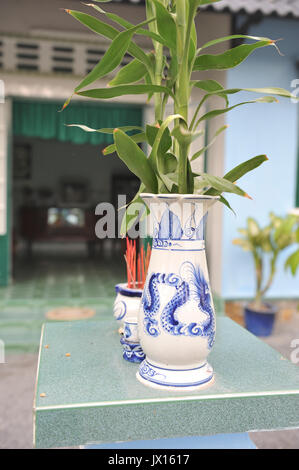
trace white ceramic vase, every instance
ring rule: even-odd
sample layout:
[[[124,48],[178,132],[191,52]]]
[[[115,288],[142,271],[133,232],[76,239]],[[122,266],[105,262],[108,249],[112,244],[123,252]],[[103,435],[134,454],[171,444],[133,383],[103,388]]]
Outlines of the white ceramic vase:
[[[167,194],[154,195],[145,193],[140,195],[150,209],[151,232],[153,239],[151,258],[139,312],[138,325],[140,342],[146,358],[140,365],[137,377],[144,384],[155,388],[193,390],[213,383],[213,370],[206,360],[214,342],[216,329],[214,307],[211,293],[205,252],[204,231],[206,217],[208,209],[219,198],[210,196]]]

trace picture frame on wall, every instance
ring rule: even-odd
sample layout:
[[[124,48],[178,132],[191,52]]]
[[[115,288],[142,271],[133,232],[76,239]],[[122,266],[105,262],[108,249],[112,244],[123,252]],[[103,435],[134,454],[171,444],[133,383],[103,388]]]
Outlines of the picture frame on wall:
[[[32,173],[32,148],[30,144],[15,144],[13,148],[13,178],[17,180],[22,180],[27,181],[31,179]]]
[[[67,179],[62,181],[61,186],[61,203],[68,205],[83,205],[87,203],[88,197],[88,185],[85,180]]]

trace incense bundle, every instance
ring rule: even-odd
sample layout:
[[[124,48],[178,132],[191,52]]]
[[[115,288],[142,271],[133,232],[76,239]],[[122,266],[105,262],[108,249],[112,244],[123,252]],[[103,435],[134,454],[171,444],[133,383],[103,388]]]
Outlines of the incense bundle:
[[[127,284],[128,288],[134,288],[143,289],[145,282],[150,259],[151,252],[151,248],[149,242],[145,250],[142,244],[140,251],[137,256],[136,249],[136,240],[130,240],[127,236],[126,241],[126,250],[125,257],[127,269]]]

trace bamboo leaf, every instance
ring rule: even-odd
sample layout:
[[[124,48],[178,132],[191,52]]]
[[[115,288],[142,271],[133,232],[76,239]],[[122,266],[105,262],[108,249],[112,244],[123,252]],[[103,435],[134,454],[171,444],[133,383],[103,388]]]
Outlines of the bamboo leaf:
[[[233,183],[238,180],[247,173],[255,169],[261,165],[263,163],[268,160],[267,156],[265,155],[260,155],[255,157],[254,157],[238,165],[227,173],[225,174],[223,178]],[[219,194],[215,189],[211,188],[205,192],[205,194],[210,195],[217,195]]]
[[[273,44],[273,42],[269,40],[262,40],[252,44],[244,44],[233,48],[228,50],[223,53],[219,54],[211,54],[201,55],[195,60],[193,70],[195,71],[212,70],[214,69],[219,70],[223,70],[236,67],[240,64],[254,51],[259,48],[268,46]]]
[[[214,136],[211,140],[208,145],[205,146],[198,151],[191,157],[191,161],[195,160],[197,158],[210,148],[215,142],[218,136],[219,135],[225,130],[228,128],[228,125],[224,125],[217,130]]]
[[[131,137],[130,137],[121,130],[120,129],[116,129],[113,134],[117,152],[120,158],[122,159],[129,169],[131,171],[138,177],[145,186],[148,191],[155,193],[157,192],[157,179],[149,161],[144,153]]]
[[[161,144],[164,132],[167,130],[170,123],[176,120],[176,119],[180,119],[185,120],[180,114],[174,114],[176,115],[171,115],[166,118],[161,124],[160,128],[159,128],[154,142],[152,148],[149,158],[153,166],[157,171],[161,179],[168,188],[169,186],[169,181],[163,178],[163,170],[162,172],[163,165],[161,162],[161,154],[159,151],[160,144]]]
[[[86,132],[96,132],[108,134],[113,134],[115,128],[106,128],[94,129],[89,127],[85,125],[77,124],[67,124],[67,127],[77,127],[85,131]],[[127,132],[137,130],[143,130],[143,128],[139,126],[124,126],[117,128],[120,129],[124,132]]]
[[[142,132],[142,133],[135,134],[129,137],[136,143],[139,143],[146,142],[146,134]],[[104,156],[109,155],[115,152],[116,151],[116,147],[115,144],[111,144],[103,149],[102,152]]]
[[[77,92],[76,94],[82,96],[98,99],[108,99],[120,96],[127,95],[132,95],[154,93],[164,93],[169,94],[172,96],[174,95],[170,89],[163,86],[142,84],[135,85],[121,85],[109,88],[104,88],[92,89],[84,91]]]
[[[200,184],[207,186],[210,186],[220,192],[220,193],[225,192],[233,193],[244,197],[249,197],[248,194],[236,185],[228,180],[224,178],[218,177],[205,173],[204,173],[200,175],[200,179],[199,180]],[[207,194],[207,192],[204,193]]]
[[[125,19],[114,13],[107,12],[105,11],[101,8],[95,5],[91,4],[84,4],[91,7],[103,14],[105,14],[109,19],[127,29],[134,27],[134,24],[131,23]],[[161,36],[151,31],[141,28],[136,31],[136,35],[141,35],[149,37],[153,40],[158,42],[162,44],[165,44],[165,42]]]
[[[219,96],[225,100],[226,106],[228,106],[228,101],[227,94],[223,92],[224,88],[220,83],[215,80],[209,79],[211,80],[202,80],[194,82],[191,82],[192,85],[207,92],[207,93],[200,104],[200,107],[209,97],[210,96],[215,95]]]
[[[203,121],[204,120],[208,120],[217,116],[225,113],[235,108],[246,104],[250,104],[259,102],[264,103],[268,103],[277,102],[277,99],[271,96],[267,96],[254,100],[242,102],[227,108],[222,109],[218,109],[211,111],[210,111],[202,116],[197,122],[195,127],[197,127],[199,123]]]
[[[263,163],[266,161],[268,161],[268,157],[265,155],[261,155],[254,157],[238,165],[227,173],[225,174],[224,178],[232,182],[234,182],[238,180],[247,173],[258,167]]]
[[[220,0],[197,0],[197,2],[196,2],[198,6],[211,4],[215,3],[219,1],[222,1]]]
[[[177,35],[175,22],[173,18],[167,9],[161,4],[159,0],[153,0],[156,10],[156,19],[158,31],[160,35],[164,40],[166,45],[171,49],[175,51],[176,49],[176,39]]]
[[[65,10],[69,14],[82,24],[94,32],[107,38],[111,40],[115,39],[119,35],[119,30],[90,15],[78,11],[72,10]],[[134,57],[138,59],[149,66],[151,65],[145,52],[137,45],[132,40],[128,48],[128,52]]]
[[[147,24],[154,20],[152,19],[143,22],[136,26],[125,31],[119,33],[112,42],[108,49],[102,58],[99,62],[93,69],[80,83],[75,89],[75,93],[79,91],[83,88],[91,84],[95,81],[105,76],[114,70],[121,62],[130,44],[131,40],[133,36],[141,25]]]
[[[149,214],[149,210],[146,204],[144,204],[140,196],[140,193],[145,192],[146,188],[142,182],[141,184],[138,191],[133,199],[128,205],[123,216],[120,231],[121,236],[124,237],[129,231],[137,222],[139,219],[139,221],[143,220],[145,215]],[[144,214],[140,217],[139,213],[135,214],[133,213],[132,215],[132,211],[131,206],[134,204],[141,204],[144,206],[145,210]]]
[[[259,93],[266,94],[274,95],[286,98],[290,98],[298,100],[299,98],[297,97],[287,90],[277,87],[266,87],[264,88],[244,88],[222,89],[221,92],[224,95],[228,95],[233,94],[244,91],[247,92]],[[208,95],[214,95],[214,94],[218,95],[218,90],[214,91],[212,90],[207,92]],[[195,83],[194,86],[198,86]]]
[[[164,155],[163,163],[164,165],[164,172],[165,174],[172,173],[176,173],[177,168],[178,164],[177,158],[171,153],[169,152]]]
[[[256,41],[266,41],[273,45],[275,44],[275,41],[265,37],[259,37],[247,35],[240,34],[236,34],[223,37],[221,37],[207,42],[200,47],[199,51],[206,48],[216,45],[223,42],[230,41],[236,39],[248,39]]]
[[[169,129],[167,128],[163,134],[159,144],[159,150],[162,154],[166,154],[167,152],[170,148],[172,144],[172,141]],[[148,125],[146,127],[146,132],[147,140],[150,146],[153,147],[156,138],[160,127]]]
[[[221,202],[227,207],[235,214],[233,215],[236,215],[235,211],[234,211],[229,203],[226,198],[224,198],[221,194],[219,197],[220,202]]]
[[[135,59],[120,69],[114,78],[109,82],[109,86],[114,86],[126,84],[131,84],[139,81],[147,74],[147,69],[145,65],[137,59]]]

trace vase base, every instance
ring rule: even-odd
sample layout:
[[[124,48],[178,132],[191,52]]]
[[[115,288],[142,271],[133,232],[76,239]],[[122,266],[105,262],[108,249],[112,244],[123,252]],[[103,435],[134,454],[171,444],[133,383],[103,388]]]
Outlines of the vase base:
[[[123,338],[121,337],[120,341],[123,347],[123,357],[126,361],[134,363],[140,363],[145,359],[145,355],[141,347],[140,343],[136,343],[128,342]]]
[[[156,366],[150,363],[145,359],[141,364],[137,373],[136,376],[139,381],[145,385],[153,388],[166,390],[184,390],[189,391],[201,389],[210,385],[214,382],[214,376],[212,367],[207,363],[197,368],[182,370],[168,369]]]

